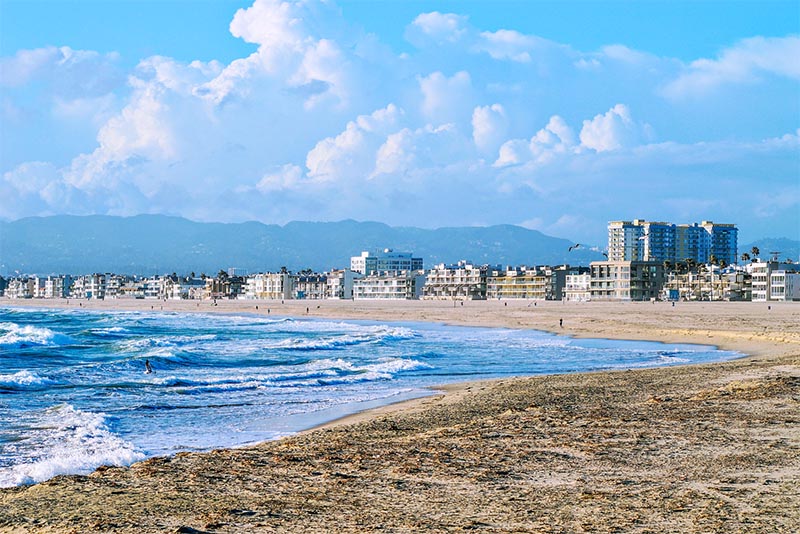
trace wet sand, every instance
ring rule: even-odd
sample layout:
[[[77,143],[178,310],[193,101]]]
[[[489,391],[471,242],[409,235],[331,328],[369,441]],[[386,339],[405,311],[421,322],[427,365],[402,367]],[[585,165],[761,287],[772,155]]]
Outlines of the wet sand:
[[[709,344],[746,353],[748,357],[719,364],[511,379],[448,386],[441,394],[359,414],[300,435],[247,448],[153,458],[126,468],[102,468],[88,476],[62,476],[34,486],[0,490],[0,531],[17,532],[454,532],[793,532],[800,524],[800,303],[762,303],[602,303],[510,302],[408,302],[390,303],[338,301],[219,302],[83,301],[79,307],[262,314],[399,321],[436,321],[455,324],[542,329],[575,336]],[[68,305],[64,302],[0,301],[0,305]]]

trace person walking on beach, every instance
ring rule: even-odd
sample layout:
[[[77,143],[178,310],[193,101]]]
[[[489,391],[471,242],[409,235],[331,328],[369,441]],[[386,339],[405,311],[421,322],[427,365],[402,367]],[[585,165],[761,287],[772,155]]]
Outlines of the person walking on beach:
[[[560,318],[559,320],[559,324],[562,329],[563,327],[563,318]]]

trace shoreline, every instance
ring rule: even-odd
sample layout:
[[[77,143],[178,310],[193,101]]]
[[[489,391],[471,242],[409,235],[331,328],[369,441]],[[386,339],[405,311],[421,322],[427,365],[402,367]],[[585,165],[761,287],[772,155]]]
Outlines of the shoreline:
[[[126,468],[101,468],[88,477],[62,476],[37,485],[0,490],[0,531],[82,531],[161,532],[185,525],[208,532],[325,530],[335,532],[389,530],[464,530],[479,525],[492,531],[539,530],[543,531],[622,530],[778,532],[800,522],[800,336],[800,305],[793,303],[557,303],[470,301],[463,304],[440,301],[389,303],[338,301],[270,301],[196,302],[102,301],[85,304],[86,309],[238,313],[286,316],[400,322],[430,321],[458,325],[534,329],[583,338],[629,339],[709,345],[744,353],[744,357],[722,362],[630,370],[506,378],[439,386],[429,395],[355,413],[285,438],[242,448],[153,458]],[[24,302],[23,306],[83,308],[50,301]],[[0,306],[17,307],[21,302],[0,298]]]

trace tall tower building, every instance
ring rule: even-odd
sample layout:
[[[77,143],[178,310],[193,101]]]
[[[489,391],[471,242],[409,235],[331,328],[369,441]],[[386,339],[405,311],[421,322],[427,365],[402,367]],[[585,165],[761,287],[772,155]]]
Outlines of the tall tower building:
[[[674,263],[690,259],[700,263],[708,263],[712,256],[729,264],[737,262],[737,248],[738,230],[734,224],[716,224],[710,221],[698,223],[676,225],[668,222],[657,222],[635,219],[631,221],[611,221],[608,225],[608,261],[669,261]]]

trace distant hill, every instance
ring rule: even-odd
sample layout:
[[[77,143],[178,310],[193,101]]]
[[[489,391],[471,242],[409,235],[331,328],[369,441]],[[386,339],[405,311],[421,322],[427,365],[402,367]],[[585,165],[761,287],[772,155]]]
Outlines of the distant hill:
[[[752,255],[751,251],[754,246],[758,248],[762,259],[767,259],[771,258],[773,252],[779,253],[777,257],[781,260],[789,258],[796,262],[800,259],[800,241],[787,238],[763,238],[753,242],[739,246],[739,254],[747,253]]]
[[[584,247],[568,252],[571,241],[548,236],[537,231],[510,225],[444,228],[430,230],[411,227],[391,227],[381,223],[346,221],[325,223],[293,222],[283,226],[251,222],[234,224],[193,222],[183,218],[157,215],[141,215],[133,217],[96,216],[59,216],[26,218],[11,222],[0,222],[0,272],[6,274],[18,271],[29,274],[111,272],[131,274],[196,273],[215,273],[220,269],[235,267],[252,272],[277,270],[284,266],[293,271],[309,268],[318,271],[348,267],[350,258],[364,250],[372,251],[392,248],[397,251],[408,251],[423,259],[426,268],[440,262],[453,263],[464,258],[478,264],[525,265],[557,264],[586,265],[591,261],[603,259],[601,254]]]

